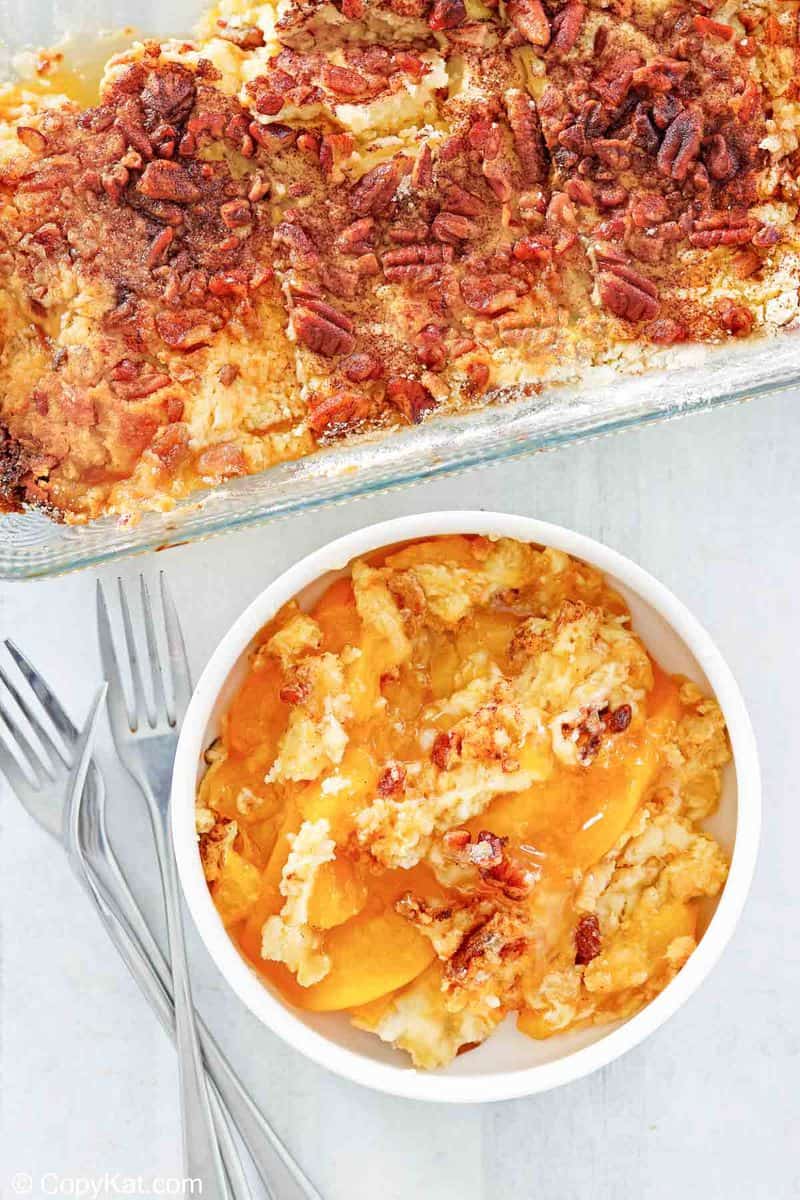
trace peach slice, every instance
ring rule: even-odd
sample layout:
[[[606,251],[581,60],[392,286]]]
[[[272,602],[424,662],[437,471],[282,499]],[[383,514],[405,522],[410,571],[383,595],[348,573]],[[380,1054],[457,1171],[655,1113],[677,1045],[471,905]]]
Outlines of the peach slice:
[[[376,913],[367,909],[344,924],[330,930],[325,939],[325,951],[330,956],[331,968],[327,976],[310,988],[298,988],[292,999],[299,1006],[312,1011],[331,1011],[350,1008],[365,1004],[408,983],[423,971],[435,957],[431,943],[402,917],[391,909]]]
[[[280,692],[283,682],[283,676],[278,660],[267,657],[259,668],[248,675],[233,700],[224,722],[225,740],[228,747],[234,754],[246,755],[257,749],[261,752],[271,749],[270,760],[277,752],[278,741],[288,722],[289,708],[280,700]]]
[[[411,544],[388,556],[385,561],[387,567],[397,571],[408,569],[421,564],[452,564],[475,568],[478,564],[473,548],[473,540],[459,535],[453,535]]]
[[[355,815],[374,797],[378,773],[378,768],[368,751],[358,746],[348,746],[339,766],[324,777],[307,785],[298,797],[298,805],[304,819],[313,821],[325,818],[329,823],[331,836],[339,844],[344,843],[353,830]]]
[[[362,911],[367,899],[367,888],[352,862],[345,857],[338,857],[322,864],[318,869],[309,902],[308,913],[308,923],[318,929],[327,930],[342,924]]]
[[[260,870],[237,852],[232,849],[228,854],[220,876],[211,888],[215,905],[225,925],[230,926],[246,918],[254,907],[260,895],[262,878]]]
[[[319,599],[311,611],[311,615],[321,627],[323,635],[322,649],[338,654],[347,645],[359,645],[362,631],[361,622],[355,604],[355,598],[350,578],[342,578],[332,583]]]

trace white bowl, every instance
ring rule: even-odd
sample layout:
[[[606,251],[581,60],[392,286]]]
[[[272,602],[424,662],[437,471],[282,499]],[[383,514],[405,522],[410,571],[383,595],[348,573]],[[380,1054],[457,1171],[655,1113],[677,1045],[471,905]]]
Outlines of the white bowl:
[[[381,1091],[409,1098],[453,1102],[494,1101],[535,1094],[576,1079],[611,1062],[653,1032],[689,998],[714,965],[733,932],[745,900],[755,864],[760,826],[760,780],[755,740],[740,691],[731,672],[706,631],[671,592],[630,560],[588,537],[528,517],[475,511],[454,511],[408,516],[360,529],[307,556],[276,579],[247,608],[215,650],[196,687],[181,732],[174,769],[172,792],[172,828],[179,873],[188,906],[209,953],[237,996],[270,1028],[290,1045],[340,1075]],[[449,533],[470,533],[508,537],[557,548],[585,560],[602,571],[629,603],[635,627],[649,649],[668,671],[684,673],[715,694],[725,715],[735,762],[726,768],[720,809],[707,826],[732,855],[729,877],[720,898],[708,907],[703,938],[683,969],[655,1000],[627,1021],[533,1041],[517,1031],[511,1017],[481,1046],[436,1073],[417,1072],[406,1057],[367,1033],[353,1028],[346,1014],[314,1014],[292,1009],[253,971],[228,935],[213,905],[200,863],[194,829],[195,792],[202,770],[202,755],[247,668],[247,653],[260,629],[293,596],[312,603],[331,576],[365,553],[402,540]]]

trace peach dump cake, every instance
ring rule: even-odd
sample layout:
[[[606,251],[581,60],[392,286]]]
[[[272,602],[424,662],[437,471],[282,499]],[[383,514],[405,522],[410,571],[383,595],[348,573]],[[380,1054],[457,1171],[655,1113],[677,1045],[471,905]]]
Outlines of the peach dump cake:
[[[597,571],[561,552],[507,540],[454,536],[397,546],[358,561],[305,611],[291,601],[262,632],[245,678],[222,721],[221,735],[208,750],[196,812],[200,854],[213,901],[231,937],[252,966],[292,1005],[316,1012],[346,1010],[357,1026],[408,1052],[417,1067],[435,1068],[487,1038],[508,1013],[534,1039],[630,1016],[663,990],[698,943],[698,906],[723,888],[727,857],[700,825],[719,803],[722,769],[731,758],[721,709],[692,683],[661,671],[631,628],[626,604]]]
[[[0,485],[5,506],[32,504],[72,522],[168,506],[192,490],[311,453],[320,443],[421,420],[428,414],[533,393],[548,382],[583,379],[592,368],[635,369],[674,356],[676,343],[720,341],[797,324],[800,266],[797,219],[800,118],[798,98],[798,0],[286,0],[259,4],[225,0],[204,19],[196,40],[144,41],[109,59],[95,107],[80,107],[48,83],[46,55],[37,80],[0,91]]]

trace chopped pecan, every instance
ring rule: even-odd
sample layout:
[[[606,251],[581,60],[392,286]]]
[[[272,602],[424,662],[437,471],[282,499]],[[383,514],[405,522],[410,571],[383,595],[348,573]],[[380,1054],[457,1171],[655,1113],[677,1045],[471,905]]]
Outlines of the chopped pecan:
[[[431,234],[440,241],[454,244],[476,236],[479,231],[478,227],[475,223],[465,216],[450,212],[440,212],[434,220],[431,227]]]
[[[466,9],[465,0],[435,0],[428,18],[428,23],[431,29],[435,31],[450,30],[462,25],[466,18]]]
[[[434,408],[436,403],[429,390],[417,381],[403,377],[396,377],[388,379],[386,391],[387,399],[399,409],[411,423],[419,423],[427,412]]]
[[[356,98],[367,99],[372,98],[385,88],[385,82],[382,78],[352,68],[326,63],[322,69],[320,78],[324,86],[336,95],[349,99]]]
[[[425,141],[420,152],[414,161],[411,174],[411,181],[415,190],[419,191],[430,187],[433,181],[433,160],[430,145]]]
[[[368,403],[367,398],[360,393],[349,391],[337,391],[325,396],[315,397],[309,402],[309,423],[315,434],[320,434],[335,426],[342,426],[351,424],[365,415]]]
[[[515,147],[522,171],[523,183],[527,186],[542,184],[548,178],[548,158],[538,113],[534,101],[525,93],[514,88],[506,96],[506,107]],[[583,8],[582,3],[577,6]]]
[[[377,792],[383,796],[395,795],[402,791],[404,787],[407,773],[405,768],[400,762],[387,765],[379,777],[377,783]]]
[[[443,184],[442,192],[443,196],[442,205],[444,210],[468,217],[477,217],[484,211],[485,206],[480,197],[453,182]]]
[[[732,178],[737,173],[737,165],[728,143],[722,134],[717,133],[712,136],[708,145],[704,152],[705,163],[710,176],[718,182],[724,182]]]
[[[551,239],[544,235],[540,236],[527,236],[519,239],[514,245],[513,254],[516,259],[523,262],[528,262],[541,267],[545,266],[552,260],[553,252],[553,247]]]
[[[381,378],[384,372],[383,364],[376,356],[368,353],[363,352],[349,355],[341,364],[342,373],[352,382],[362,382]]]
[[[623,263],[611,262],[602,262],[603,268],[598,279],[598,285],[601,302],[606,309],[618,317],[631,321],[652,320],[659,312],[658,291],[655,285],[648,279],[632,268]]]
[[[436,737],[431,750],[431,758],[435,765],[442,770],[448,770],[461,754],[462,738],[458,732],[440,732]]]
[[[231,385],[240,375],[240,370],[239,366],[233,363],[226,363],[218,370],[218,377],[221,384],[226,387]]]
[[[631,219],[634,225],[641,229],[645,229],[660,224],[668,218],[669,208],[665,199],[660,194],[654,193],[652,194],[641,194],[634,199],[630,209]]]
[[[657,165],[662,174],[667,175],[677,182],[683,182],[686,178],[690,168],[697,158],[702,143],[703,123],[699,113],[686,109],[679,113],[672,122],[667,130],[657,157]]]
[[[320,301],[309,300],[306,304],[295,309],[292,314],[292,325],[295,335],[301,343],[314,352],[329,358],[341,354],[350,354],[356,342],[352,334],[352,322],[345,316],[330,306]]]
[[[317,264],[320,258],[319,252],[313,240],[306,230],[294,222],[284,221],[275,227],[273,234],[273,244],[277,247],[287,247],[292,265],[296,267],[308,267]]]
[[[151,270],[156,266],[165,261],[168,250],[174,239],[174,232],[171,227],[167,226],[156,235],[151,244],[146,257],[146,266]]]
[[[173,473],[188,456],[189,452],[189,433],[187,425],[176,423],[167,426],[159,431],[151,441],[149,449],[158,458],[165,469]]]
[[[598,918],[595,914],[588,913],[581,916],[575,930],[575,965],[585,965],[590,962],[600,954],[602,947],[602,942]]]
[[[247,466],[245,457],[241,447],[231,442],[224,442],[210,446],[199,455],[196,462],[197,471],[202,477],[219,479],[242,475],[247,473]]]
[[[758,249],[763,250],[770,249],[779,243],[782,240],[780,231],[773,226],[767,225],[763,225],[760,229],[755,232],[752,238],[752,245]]]
[[[604,716],[604,722],[608,731],[613,734],[617,734],[625,731],[630,725],[632,717],[632,710],[630,705],[624,704]]]
[[[634,70],[632,74],[632,82],[635,87],[647,87],[651,92],[662,93],[670,93],[676,90],[689,73],[690,65],[687,61],[662,56],[658,56],[650,62]]]
[[[676,320],[669,318],[662,318],[652,323],[646,331],[649,339],[654,343],[660,345],[672,345],[686,340],[688,335],[686,327]]]
[[[693,18],[693,24],[696,31],[702,35],[716,38],[725,41],[730,41],[734,35],[734,30],[732,26],[726,23],[720,22],[700,14],[696,14]]]
[[[298,670],[292,673],[281,686],[279,692],[279,698],[281,702],[290,706],[295,706],[304,702],[312,692],[310,680]]]
[[[373,232],[375,225],[374,218],[366,217],[356,220],[341,231],[336,240],[336,247],[342,254],[351,255],[365,253],[369,247],[369,239]]]
[[[141,92],[141,98],[144,108],[158,115],[161,120],[176,124],[184,122],[192,111],[196,98],[196,84],[193,72],[178,63],[166,63],[160,65],[158,69],[149,73],[147,81]]]
[[[358,182],[350,192],[350,203],[353,211],[362,216],[382,214],[387,209],[394,195],[401,176],[401,166],[396,159],[392,161],[380,164],[366,173]]]
[[[751,333],[754,323],[754,317],[750,309],[728,298],[724,298],[717,303],[717,311],[721,324],[726,331],[736,337],[746,337]]]
[[[549,20],[540,0],[509,0],[507,10],[510,21],[519,34],[528,42],[536,46],[545,47],[549,44],[551,34]]]
[[[263,31],[257,26],[249,25],[231,26],[221,21],[217,23],[220,27],[219,37],[230,42],[243,50],[250,50],[262,48],[265,44]]]
[[[19,125],[16,129],[17,138],[21,142],[33,153],[41,154],[47,149],[47,139],[43,133],[39,130],[29,126]]]
[[[586,5],[580,0],[568,0],[567,4],[554,16],[552,26],[552,40],[549,48],[560,54],[567,54],[574,46],[580,33],[586,13]]]
[[[434,325],[429,325],[422,329],[415,339],[415,348],[417,357],[421,364],[433,371],[441,370],[447,362],[447,354],[442,335],[443,331]]]
[[[148,163],[136,187],[142,194],[150,199],[163,200],[179,204],[191,203],[199,199],[201,191],[192,181],[186,169],[177,163],[163,160],[156,160]]]
[[[213,340],[215,329],[210,314],[202,310],[189,309],[178,312],[160,311],[155,318],[155,325],[163,341],[173,349],[184,351],[191,351],[209,343]]]
[[[241,228],[251,223],[252,215],[249,203],[246,199],[238,199],[223,203],[220,209],[220,215],[224,224],[230,229]]]
[[[474,311],[487,316],[494,316],[515,306],[519,298],[520,281],[509,275],[495,274],[484,276],[468,276],[460,281],[460,291],[467,306]]]

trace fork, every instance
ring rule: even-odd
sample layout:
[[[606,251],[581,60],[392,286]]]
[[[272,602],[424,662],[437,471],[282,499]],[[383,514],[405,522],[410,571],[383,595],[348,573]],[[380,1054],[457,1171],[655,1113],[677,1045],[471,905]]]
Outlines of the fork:
[[[147,706],[129,606],[122,580],[118,579],[119,600],[132,689],[133,706],[128,707],[102,582],[97,581],[97,612],[99,644],[104,673],[109,683],[108,706],[111,729],[118,756],[139,787],[145,799],[153,831],[163,891],[174,994],[175,1024],[185,1164],[189,1176],[202,1178],[206,1195],[228,1199],[230,1193],[212,1117],[194,1014],[176,865],[169,836],[169,791],[179,729],[191,695],[191,684],[184,642],[176,613],[161,573],[161,594],[171,678],[172,709],[168,706],[152,608],[144,576],[140,576],[140,593],[154,702],[152,711]]]
[[[0,717],[37,782],[32,784],[0,739],[0,768],[6,775],[23,807],[42,827],[63,841],[72,864],[97,910],[109,937],[169,1034],[175,1035],[171,975],[166,961],[132,893],[111,845],[106,828],[104,779],[97,765],[92,760],[83,792],[77,794],[71,807],[67,802],[68,772],[78,742],[79,732],[48,683],[11,640],[4,642],[27,686],[24,697],[0,664],[0,679],[47,753],[38,756],[0,699]],[[321,1200],[318,1193],[258,1109],[202,1021],[198,1017],[198,1030],[212,1086],[210,1094],[223,1155],[230,1178],[234,1177],[237,1158],[223,1113],[232,1114],[268,1194],[281,1200]],[[58,746],[41,722],[47,718],[68,750]]]

